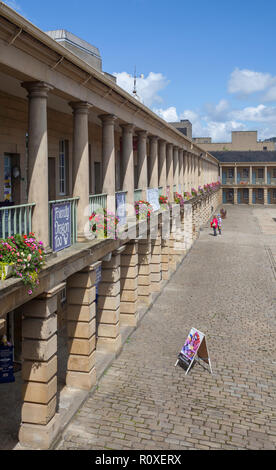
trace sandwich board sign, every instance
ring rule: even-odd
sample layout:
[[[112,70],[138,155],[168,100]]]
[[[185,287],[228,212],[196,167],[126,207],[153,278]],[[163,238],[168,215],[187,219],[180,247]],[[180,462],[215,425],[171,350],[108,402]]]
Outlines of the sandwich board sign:
[[[190,369],[194,361],[194,360],[201,359],[205,362],[209,364],[210,370],[212,375],[211,362],[209,356],[206,339],[205,335],[201,332],[195,328],[191,328],[191,329],[183,347],[182,347],[181,351],[178,356],[175,366],[180,362],[186,366],[187,366],[187,370],[185,374],[186,376]]]

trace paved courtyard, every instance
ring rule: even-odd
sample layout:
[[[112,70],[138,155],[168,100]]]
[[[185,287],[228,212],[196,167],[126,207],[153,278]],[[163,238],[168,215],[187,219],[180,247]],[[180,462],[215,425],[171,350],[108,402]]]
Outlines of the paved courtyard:
[[[112,364],[100,381],[96,391],[88,397],[65,431],[57,449],[168,449],[276,449],[275,339],[276,329],[275,313],[276,291],[276,209],[227,206],[227,217],[223,222],[223,236],[212,237],[209,225],[204,228],[192,249],[135,332],[127,341],[121,354]],[[206,334],[213,371],[212,376],[207,368],[197,363],[186,377],[182,367],[174,367],[177,356],[191,327],[195,327]]]

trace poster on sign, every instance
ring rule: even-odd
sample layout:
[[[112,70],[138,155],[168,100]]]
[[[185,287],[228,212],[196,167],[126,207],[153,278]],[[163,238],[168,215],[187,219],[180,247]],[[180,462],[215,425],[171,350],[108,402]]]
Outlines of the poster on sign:
[[[188,336],[178,356],[175,366],[180,362],[183,365],[187,367],[186,376],[194,361],[198,358],[209,364],[210,369],[212,374],[211,362],[209,356],[206,339],[205,335],[201,332],[195,328],[191,328]]]

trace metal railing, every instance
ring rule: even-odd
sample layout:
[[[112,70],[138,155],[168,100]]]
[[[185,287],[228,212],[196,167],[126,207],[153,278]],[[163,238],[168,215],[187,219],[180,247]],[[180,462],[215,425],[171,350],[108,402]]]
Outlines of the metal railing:
[[[96,210],[100,207],[104,209],[108,208],[107,207],[107,194],[105,193],[101,193],[103,194],[99,194],[91,195],[89,196],[89,200],[90,214]]]
[[[53,209],[56,205],[59,206],[70,204],[70,218],[71,222],[70,233],[70,238],[71,242],[70,245],[76,243],[77,239],[77,205],[79,197],[67,198],[49,201],[49,244],[53,249],[53,236],[54,232],[53,221]]]
[[[136,202],[142,199],[143,190],[141,189],[135,189],[134,192],[134,202]]]
[[[10,205],[2,207],[0,207],[0,238],[5,238],[17,234],[27,234],[32,232],[32,210],[36,203],[28,203],[30,204],[14,205],[15,206]]]

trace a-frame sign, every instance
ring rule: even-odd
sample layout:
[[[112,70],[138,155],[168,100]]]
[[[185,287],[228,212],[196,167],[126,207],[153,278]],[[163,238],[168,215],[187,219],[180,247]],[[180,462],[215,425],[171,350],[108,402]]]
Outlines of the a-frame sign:
[[[183,347],[182,347],[181,351],[178,356],[175,366],[180,362],[187,367],[185,375],[187,374],[191,367],[194,361],[200,359],[209,364],[210,370],[212,375],[211,363],[208,351],[206,338],[204,334],[195,328],[191,328],[191,329]]]

